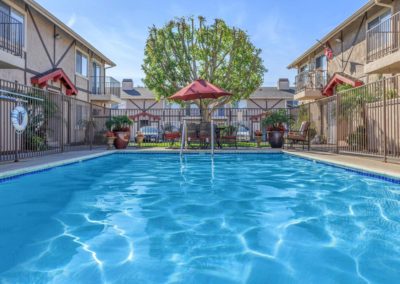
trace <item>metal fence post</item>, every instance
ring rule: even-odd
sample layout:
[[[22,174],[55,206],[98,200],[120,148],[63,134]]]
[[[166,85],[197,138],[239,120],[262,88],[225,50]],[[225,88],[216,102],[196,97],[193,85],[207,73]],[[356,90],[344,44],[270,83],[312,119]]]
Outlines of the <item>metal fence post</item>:
[[[61,117],[60,121],[61,125],[61,139],[60,137],[61,143],[61,152],[64,152],[64,100],[62,96],[63,95],[60,95],[61,101]]]
[[[17,131],[15,131],[15,151],[14,162],[19,162],[18,152],[19,136],[17,133]],[[16,94],[18,91],[18,81],[16,81],[14,83],[15,85],[14,90]],[[15,108],[18,104],[18,101],[15,102]]]
[[[336,153],[339,154],[339,94],[336,94],[336,109],[335,113],[336,133]]]
[[[89,144],[89,149],[92,150],[93,146],[93,135],[94,129],[93,112],[92,103],[89,103],[89,121]]]
[[[383,120],[384,138],[384,161],[386,164],[387,160],[387,103],[386,84],[386,80],[384,80],[383,83]]]
[[[211,154],[213,157],[214,153],[214,125],[212,117],[211,119]]]
[[[311,103],[308,103],[308,117],[309,127],[311,130]],[[308,138],[307,136],[308,146],[308,150],[309,152],[311,147],[310,138],[310,131],[308,131],[307,134]]]

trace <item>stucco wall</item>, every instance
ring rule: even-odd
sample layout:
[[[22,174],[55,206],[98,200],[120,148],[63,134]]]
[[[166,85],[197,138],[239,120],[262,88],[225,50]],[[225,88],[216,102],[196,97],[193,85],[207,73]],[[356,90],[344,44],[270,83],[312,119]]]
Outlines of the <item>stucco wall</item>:
[[[89,99],[88,93],[89,89],[89,77],[93,74],[92,65],[94,59],[101,67],[101,75],[104,76],[104,62],[101,58],[73,39],[73,38],[37,12],[32,8],[26,8],[23,1],[17,0],[6,2],[19,11],[24,14],[26,25],[25,35],[26,66],[25,70],[15,69],[0,69],[0,79],[12,81],[17,81],[22,84],[31,85],[31,77],[46,72],[55,68],[62,68],[63,70],[78,90],[77,99],[88,101]],[[78,47],[84,54],[88,56],[88,79],[75,74],[75,54]],[[53,86],[52,90],[59,89],[64,89],[59,82],[48,82]],[[60,35],[55,39],[54,34]]]

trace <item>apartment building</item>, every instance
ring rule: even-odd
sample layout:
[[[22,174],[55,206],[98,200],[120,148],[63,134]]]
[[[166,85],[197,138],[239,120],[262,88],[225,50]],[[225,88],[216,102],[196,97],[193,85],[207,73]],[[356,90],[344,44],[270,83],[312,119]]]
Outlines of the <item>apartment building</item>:
[[[260,87],[247,99],[227,105],[224,107],[243,108],[260,109],[264,110],[290,107],[298,104],[294,99],[295,88],[291,87],[288,79],[284,78],[283,79],[279,79],[276,87]],[[128,109],[138,109],[145,112],[151,109],[158,109],[181,108],[181,105],[169,102],[165,99],[157,100],[152,91],[144,87],[134,87],[134,82],[130,79],[124,79],[122,82],[122,89],[121,98],[124,102],[122,107]],[[187,108],[198,108],[194,105],[188,105]]]
[[[303,103],[320,99],[334,94],[338,84],[349,84],[353,86],[358,86],[375,81],[383,77],[389,76],[400,72],[400,0],[371,0],[347,19],[339,25],[292,62],[287,68],[292,69],[297,69],[295,99]]]
[[[0,0],[0,79],[11,81],[30,86],[35,86],[46,90],[52,93],[74,96],[78,99],[104,106],[109,106],[120,103],[120,82],[106,75],[106,69],[116,64],[108,58],[78,34],[33,0]]]

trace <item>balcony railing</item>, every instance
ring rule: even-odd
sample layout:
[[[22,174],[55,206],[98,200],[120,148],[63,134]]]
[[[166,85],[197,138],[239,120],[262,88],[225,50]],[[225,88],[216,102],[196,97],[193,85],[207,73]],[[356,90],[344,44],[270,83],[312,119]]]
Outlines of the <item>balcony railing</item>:
[[[18,56],[22,56],[24,38],[23,34],[23,24],[9,15],[5,13],[0,11],[0,49],[4,50],[14,55]]]
[[[325,70],[314,70],[312,71],[307,71],[299,73],[296,77],[296,93],[298,93],[307,89],[315,90],[316,89],[323,89],[327,83],[327,74]]]
[[[121,86],[120,82],[112,77],[108,76],[91,76],[90,79],[90,93],[94,95],[113,95],[119,97],[120,97],[121,91]]]
[[[377,26],[367,31],[367,63],[374,61],[394,52],[399,50],[400,36],[400,13],[396,13],[390,18],[384,21]]]

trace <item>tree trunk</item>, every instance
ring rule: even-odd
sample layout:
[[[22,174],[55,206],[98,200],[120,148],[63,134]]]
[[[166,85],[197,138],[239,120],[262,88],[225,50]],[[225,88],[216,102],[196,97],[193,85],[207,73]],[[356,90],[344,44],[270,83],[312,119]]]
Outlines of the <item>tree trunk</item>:
[[[201,118],[202,122],[210,122],[211,120],[211,113],[209,109],[207,108],[209,107],[203,107],[200,109],[201,113]]]

